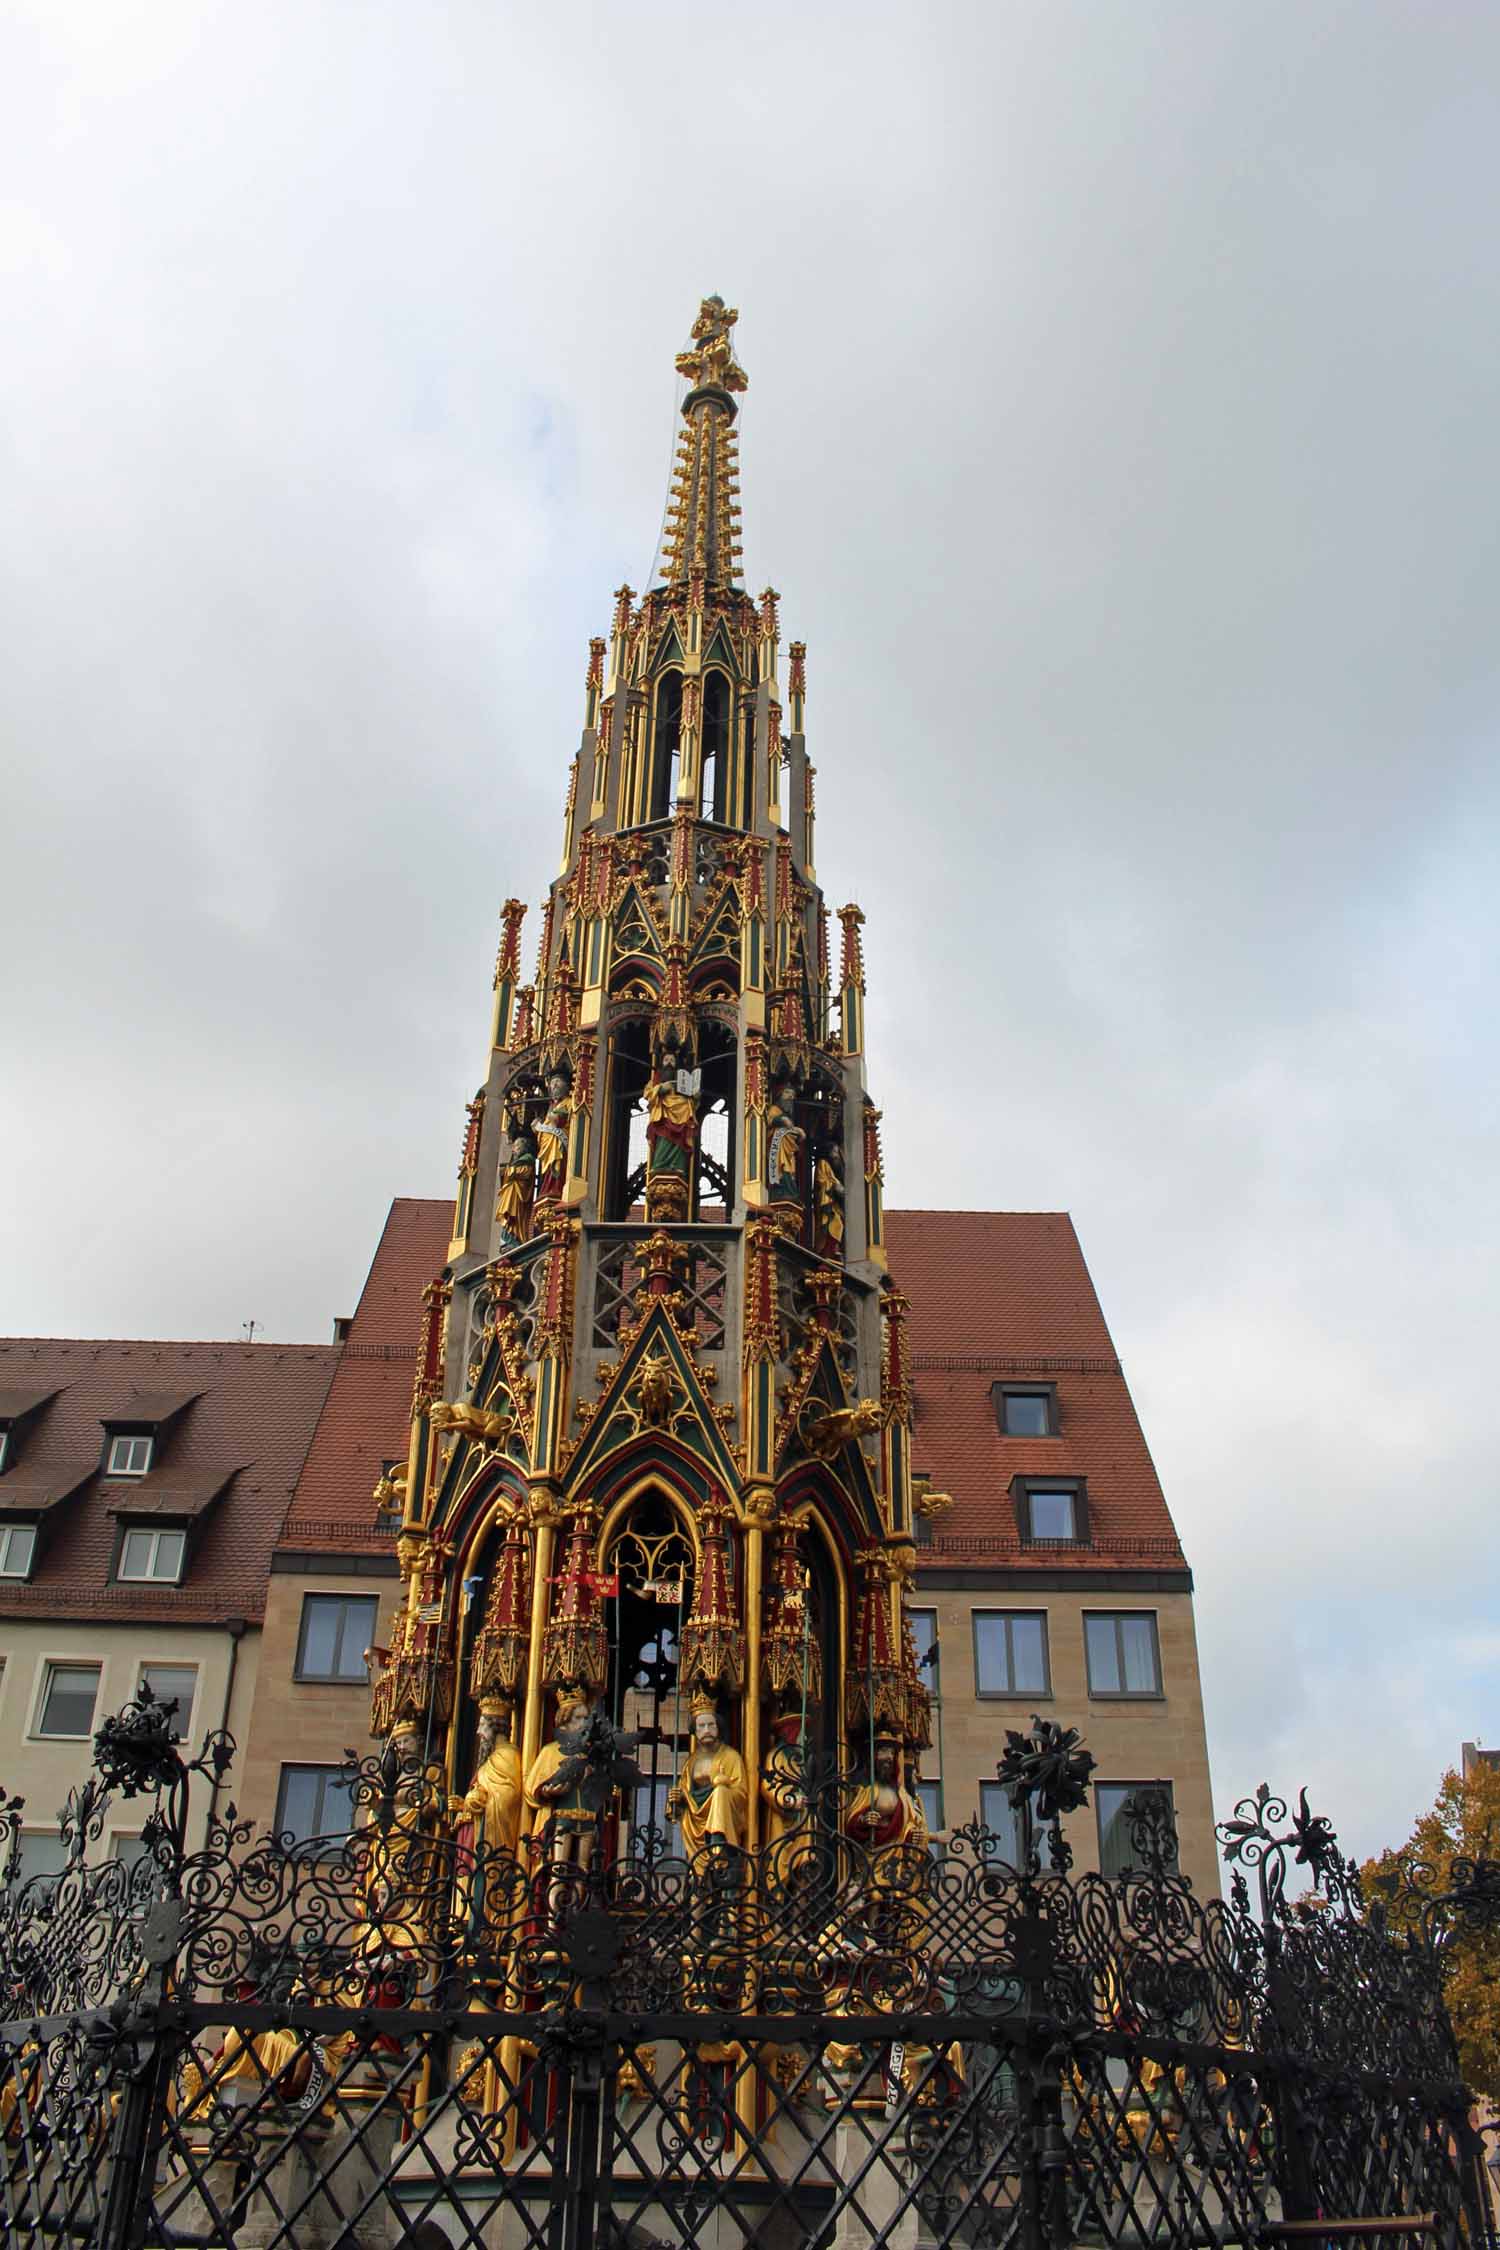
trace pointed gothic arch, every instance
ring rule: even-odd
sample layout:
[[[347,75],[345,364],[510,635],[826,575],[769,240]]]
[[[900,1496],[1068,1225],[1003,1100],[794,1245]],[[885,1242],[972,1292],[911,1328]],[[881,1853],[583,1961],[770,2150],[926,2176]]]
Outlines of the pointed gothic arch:
[[[643,813],[648,823],[668,819],[674,810],[680,771],[684,674],[673,667],[658,675],[653,699],[650,755]]]

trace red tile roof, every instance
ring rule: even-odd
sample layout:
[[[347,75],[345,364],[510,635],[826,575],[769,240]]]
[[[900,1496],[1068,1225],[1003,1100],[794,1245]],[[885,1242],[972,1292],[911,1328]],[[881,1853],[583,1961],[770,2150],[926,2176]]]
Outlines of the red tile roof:
[[[1032,1563],[1050,1569],[1183,1568],[1180,1545],[1070,1218],[1066,1213],[893,1211],[887,1213],[887,1246],[892,1276],[910,1300],[916,1410],[913,1460],[956,1504],[936,1520],[933,1545],[922,1552],[935,1564]],[[1091,1539],[1087,1548],[1021,1547],[1011,1487],[1016,1476],[1086,1478]],[[990,1387],[1011,1376],[1054,1383],[1060,1435],[1045,1439],[1004,1438],[999,1430]]]
[[[271,1552],[341,1352],[335,1346],[0,1338],[0,1390],[57,1393],[16,1432],[13,1466],[0,1476],[0,1495],[18,1507],[27,1493],[45,1514],[35,1573],[29,1582],[0,1580],[0,1616],[208,1622],[239,1614],[253,1621],[262,1616]],[[182,1586],[115,1584],[110,1578],[121,1504],[175,1495],[178,1516],[194,1512],[204,1494],[226,1488],[196,1529]],[[138,1418],[143,1394],[157,1407],[192,1400],[162,1430],[151,1475],[133,1484],[101,1475],[105,1422]]]
[[[397,1199],[392,1205],[345,1341],[341,1364],[332,1385],[278,1542],[283,1548],[324,1551],[345,1549],[392,1551],[390,1533],[375,1526],[372,1492],[386,1460],[406,1461],[423,1288],[444,1270],[451,1233],[452,1202],[427,1199]]]
[[[957,1504],[937,1522],[931,1561],[1037,1563],[1049,1568],[1182,1568],[1180,1547],[1070,1219],[1066,1213],[888,1211],[887,1238],[893,1275],[910,1299],[917,1413],[914,1460]],[[389,1533],[376,1529],[371,1493],[385,1460],[404,1460],[422,1289],[445,1265],[452,1209],[448,1200],[401,1199],[391,1209],[280,1542],[285,1549],[389,1549]],[[1086,1477],[1092,1537],[1088,1549],[1021,1549],[1010,1490],[1013,1476],[1049,1474]],[[1055,1383],[1062,1435],[1046,1441],[1000,1437],[990,1393],[993,1381],[1027,1374]]]

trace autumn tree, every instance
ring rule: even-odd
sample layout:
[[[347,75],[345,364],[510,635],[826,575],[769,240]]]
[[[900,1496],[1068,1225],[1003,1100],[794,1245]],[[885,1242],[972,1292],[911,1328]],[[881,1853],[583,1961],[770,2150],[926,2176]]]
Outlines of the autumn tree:
[[[1500,1858],[1500,1769],[1479,1763],[1466,1776],[1451,1768],[1443,1777],[1434,1806],[1419,1818],[1407,1843],[1367,1861],[1360,1872],[1367,1903],[1382,1904],[1393,1929],[1419,1932],[1423,1900],[1455,1889],[1454,1863]],[[1432,1931],[1443,1947],[1447,1999],[1464,2075],[1472,2089],[1500,2102],[1500,1887],[1498,1883],[1487,1901],[1474,1911],[1439,1914]],[[1417,1878],[1416,1893],[1403,1879],[1403,1870]]]

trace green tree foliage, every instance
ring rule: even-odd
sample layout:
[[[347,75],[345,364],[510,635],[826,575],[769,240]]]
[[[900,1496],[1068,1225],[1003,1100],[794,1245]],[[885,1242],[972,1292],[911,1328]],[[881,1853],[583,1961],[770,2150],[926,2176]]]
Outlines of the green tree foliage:
[[[1403,1868],[1417,1875],[1423,1894],[1438,1895],[1454,1888],[1454,1862],[1500,1857],[1500,1770],[1481,1764],[1466,1777],[1451,1769],[1444,1775],[1433,1807],[1419,1818],[1407,1843],[1366,1862],[1361,1871],[1366,1900],[1383,1903],[1393,1928],[1416,1930],[1422,1903],[1401,1880]],[[1446,1916],[1436,1927],[1446,1935],[1445,1958],[1447,1998],[1465,2077],[1472,2089],[1500,2102],[1500,1918],[1499,1897],[1488,1914]]]

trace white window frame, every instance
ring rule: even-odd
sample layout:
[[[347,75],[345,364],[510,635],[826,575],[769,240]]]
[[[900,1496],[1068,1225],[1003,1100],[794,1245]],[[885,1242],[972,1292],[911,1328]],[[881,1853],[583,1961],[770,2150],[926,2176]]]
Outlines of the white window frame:
[[[0,1578],[20,1581],[30,1578],[35,1559],[37,1528],[35,1524],[20,1522],[8,1522],[0,1525]],[[23,1534],[30,1540],[25,1568],[15,1569],[8,1566],[12,1539]]]
[[[0,1472],[3,1472],[7,1464],[12,1433],[10,1423],[0,1425]]]
[[[153,1433],[123,1432],[111,1434],[105,1473],[109,1477],[140,1478],[149,1473],[154,1452],[155,1439]],[[145,1456],[139,1466],[134,1465],[133,1453],[127,1450],[125,1464],[117,1458],[122,1448],[131,1449],[139,1445],[145,1446]]]
[[[195,1662],[163,1658],[153,1659],[147,1658],[140,1661],[137,1670],[136,1692],[138,1696],[145,1683],[145,1673],[154,1667],[161,1670],[172,1669],[190,1673],[192,1677],[192,1689],[185,1709],[179,1709],[171,1723],[184,1738],[189,1734],[199,1688],[200,1666]]]
[[[42,1660],[38,1690],[34,1706],[30,1739],[49,1742],[68,1741],[87,1742],[91,1740],[98,1711],[102,1689],[103,1663],[69,1655],[60,1655]],[[81,1735],[44,1731],[42,1723],[45,1716],[53,1675],[59,1669],[88,1670],[93,1672],[95,1679],[95,1696],[88,1726]]]
[[[186,1533],[181,1526],[154,1527],[127,1523],[124,1528],[115,1576],[118,1583],[180,1585],[186,1558]],[[144,1571],[126,1570],[126,1559],[131,1539],[144,1538],[150,1541],[151,1567]],[[171,1572],[163,1572],[155,1567],[161,1552],[161,1541],[172,1538],[179,1542],[176,1569]]]

